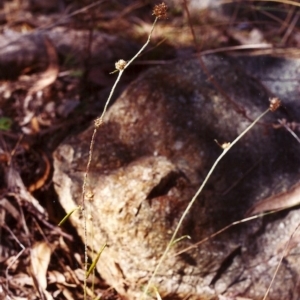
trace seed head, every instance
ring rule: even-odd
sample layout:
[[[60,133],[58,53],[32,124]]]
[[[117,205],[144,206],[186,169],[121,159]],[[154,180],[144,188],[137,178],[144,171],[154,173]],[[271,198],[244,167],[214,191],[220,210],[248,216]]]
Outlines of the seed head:
[[[269,110],[272,112],[276,111],[281,105],[281,100],[280,102],[279,98],[272,98],[268,101],[270,101]]]
[[[161,4],[155,5],[153,11],[152,15],[154,15],[159,19],[163,19],[167,18],[167,7],[168,9],[167,5],[163,2]]]
[[[86,191],[85,195],[85,199],[88,201],[92,201],[94,197],[94,193],[90,190],[89,190],[87,191]]]
[[[127,63],[125,60],[121,59],[119,61],[115,63],[115,66],[116,70],[120,71],[124,69]]]
[[[218,140],[215,139],[214,141],[216,142],[218,146],[222,148],[224,150],[230,147],[231,143],[230,142],[226,142],[222,144],[219,143]]]
[[[230,147],[231,143],[229,142],[225,142],[227,143],[223,143],[221,146],[222,149],[226,149]]]
[[[100,127],[103,122],[103,121],[100,117],[98,118],[94,121],[94,123],[96,128]]]

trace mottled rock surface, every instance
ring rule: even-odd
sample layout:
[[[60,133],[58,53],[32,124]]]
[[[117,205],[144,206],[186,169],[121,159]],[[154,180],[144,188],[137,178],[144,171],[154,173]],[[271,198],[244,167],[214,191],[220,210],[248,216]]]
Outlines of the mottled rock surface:
[[[87,202],[89,247],[98,251],[104,243],[109,243],[97,266],[99,272],[117,291],[131,299],[139,299],[142,291],[167,244],[183,211],[222,150],[213,140],[217,139],[221,143],[231,141],[238,135],[261,113],[267,109],[269,94],[259,81],[247,75],[228,58],[210,56],[203,59],[211,74],[230,99],[217,90],[203,71],[197,60],[187,60],[151,69],[134,81],[108,111],[103,126],[98,129],[87,189],[95,196]],[[220,299],[219,295],[231,297],[241,296],[256,299],[262,298],[271,280],[285,244],[299,221],[299,209],[294,209],[235,226],[198,247],[175,256],[177,252],[199,241],[234,221],[242,219],[250,208],[260,200],[289,189],[299,181],[300,157],[300,145],[284,128],[274,129],[272,125],[279,118],[294,117],[292,121],[299,122],[300,110],[296,102],[289,102],[289,107],[269,114],[244,137],[225,157],[220,163],[187,217],[178,235],[189,235],[191,239],[185,239],[176,244],[156,276],[155,285],[163,298],[170,299]],[[67,212],[81,204],[82,179],[86,166],[93,126],[87,130],[70,138],[61,145],[54,154],[54,182],[63,206]],[[270,293],[269,299],[300,299],[298,246],[293,243],[293,247],[284,260]],[[83,224],[80,214],[75,213],[70,218],[83,237]]]

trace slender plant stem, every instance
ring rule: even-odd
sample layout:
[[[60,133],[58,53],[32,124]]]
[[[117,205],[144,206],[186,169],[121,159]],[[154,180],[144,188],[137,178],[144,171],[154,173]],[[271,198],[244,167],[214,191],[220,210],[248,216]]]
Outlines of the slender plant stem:
[[[169,242],[167,246],[151,276],[146,287],[143,292],[142,299],[144,299],[156,275],[167,255],[175,240],[177,234],[186,216],[189,212],[194,203],[201,192],[218,164],[228,151],[247,133],[261,118],[269,112],[269,109],[264,112],[251,123],[235,140],[226,147],[214,163],[203,182],[189,203],[187,207],[183,213]]]
[[[134,57],[127,62],[123,70],[120,70],[117,78],[112,88],[108,98],[106,102],[105,106],[101,115],[99,118],[100,121],[101,119],[101,123],[103,122],[103,118],[106,113],[108,106],[117,85],[125,69],[138,57],[147,46],[149,43],[150,42],[153,31],[158,19],[156,17],[152,25],[148,38],[146,42],[142,47],[134,56]]]
[[[123,69],[118,71],[119,73],[117,78],[111,90],[108,98],[105,104],[102,114],[95,121],[95,125],[90,144],[89,151],[88,160],[85,171],[83,180],[82,191],[82,197],[81,195],[82,201],[81,207],[84,223],[83,227],[84,235],[85,247],[84,251],[85,253],[84,264],[85,274],[87,273],[88,267],[87,269],[88,264],[87,231],[87,214],[85,204],[85,199],[88,177],[88,176],[92,160],[94,145],[97,132],[98,128],[102,125],[104,117],[106,113],[111,99],[115,91],[115,89],[120,80],[122,75],[125,70],[141,53],[146,47],[149,43],[155,26],[158,20],[158,17],[156,17],[152,25],[148,38],[146,42],[133,58],[128,61]],[[86,300],[87,280],[86,276],[84,276],[84,299]]]
[[[125,69],[137,58],[146,47],[149,43],[155,26],[158,20],[158,18],[156,17],[152,25],[150,32],[148,36],[148,38],[146,42],[142,47],[131,60],[129,60],[124,68]]]
[[[101,120],[103,121],[104,116],[106,113],[108,106],[113,94],[118,83],[119,82],[124,70],[120,70],[117,78],[111,90],[108,98],[105,105],[102,113],[100,117]]]
[[[292,241],[295,234],[298,229],[299,229],[300,225],[299,223],[290,237],[283,251],[279,261],[276,268],[269,286],[262,300],[266,300],[268,296],[268,295],[276,277],[281,264],[284,258],[288,253],[291,242]]]

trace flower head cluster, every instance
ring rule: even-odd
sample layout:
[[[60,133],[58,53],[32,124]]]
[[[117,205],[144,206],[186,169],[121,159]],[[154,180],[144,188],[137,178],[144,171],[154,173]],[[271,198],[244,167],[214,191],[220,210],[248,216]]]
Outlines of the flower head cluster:
[[[156,7],[154,7],[152,15],[154,15],[159,19],[163,19],[167,18],[167,8],[168,8],[166,4],[163,2],[160,4],[154,6]]]
[[[281,100],[280,102],[279,98],[272,98],[268,101],[270,101],[269,110],[272,112],[276,111],[280,106],[281,104]]]
[[[119,71],[123,70],[125,67],[127,63],[125,60],[121,59],[115,63],[115,68]]]
[[[96,127],[97,128],[101,126],[103,122],[102,118],[100,117],[98,118],[94,121],[95,128]]]

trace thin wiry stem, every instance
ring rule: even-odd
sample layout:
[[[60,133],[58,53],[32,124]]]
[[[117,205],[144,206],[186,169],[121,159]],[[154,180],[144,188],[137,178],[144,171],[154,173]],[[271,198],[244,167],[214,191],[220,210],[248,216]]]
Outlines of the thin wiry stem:
[[[88,176],[92,160],[95,141],[96,136],[98,128],[103,124],[103,120],[108,108],[108,106],[113,95],[116,87],[124,71],[141,53],[146,47],[149,43],[155,26],[157,22],[158,18],[156,17],[152,25],[147,41],[131,60],[128,61],[123,69],[119,71],[118,76],[111,90],[108,98],[105,104],[102,114],[95,121],[95,125],[90,144],[89,151],[88,160],[85,171],[83,180],[82,191],[82,196],[81,207],[84,223],[83,227],[84,235],[85,246],[84,251],[84,266],[85,274],[87,273],[88,267],[87,269],[88,264],[87,231],[87,215],[85,207],[85,199],[88,177]],[[84,275],[84,299],[86,299],[87,279]]]
[[[84,268],[85,274],[87,273],[88,259],[87,238],[87,219],[85,205],[85,198],[87,182],[87,179],[91,163],[94,143],[97,130],[97,127],[95,127],[92,136],[89,151],[88,163],[87,164],[82,187],[82,198],[81,209],[83,217],[84,223],[84,229],[83,227],[84,233],[84,242],[85,240],[84,247]],[[84,278],[84,299],[86,299],[87,279],[85,275]]]
[[[131,60],[128,61],[124,69],[125,69],[137,58],[146,47],[149,43],[155,26],[158,20],[158,18],[156,17],[151,28],[148,38],[146,42],[142,47]]]
[[[177,256],[188,251],[196,248],[200,246],[200,245],[213,238],[230,228],[236,225],[243,223],[266,216],[272,214],[289,209],[299,205],[299,203],[297,203],[292,205],[281,208],[267,212],[260,213],[243,219],[234,222],[222,228],[209,236],[208,236],[192,245],[185,248],[175,253],[173,256]]]
[[[272,278],[272,279],[268,288],[262,300],[266,300],[277,274],[281,264],[284,258],[288,253],[290,244],[297,230],[299,229],[300,225],[299,223],[290,237],[283,251],[280,259],[277,266]]]
[[[264,112],[251,123],[233,142],[227,145],[227,147],[223,149],[223,151],[217,159],[211,168],[203,182],[189,203],[187,207],[183,213],[169,242],[156,267],[153,272],[143,293],[142,299],[144,299],[159,269],[166,257],[175,240],[177,234],[186,216],[189,212],[194,203],[201,192],[218,164],[228,151],[247,133],[261,118],[269,112],[269,109]]]
[[[108,98],[106,102],[102,113],[99,119],[101,123],[102,124],[104,116],[106,113],[108,106],[113,95],[116,87],[124,71],[125,70],[120,70],[117,78],[111,90]]]
[[[278,120],[279,123],[283,126],[284,126],[285,129],[296,139],[298,143],[300,143],[300,139],[292,129],[282,120]]]

